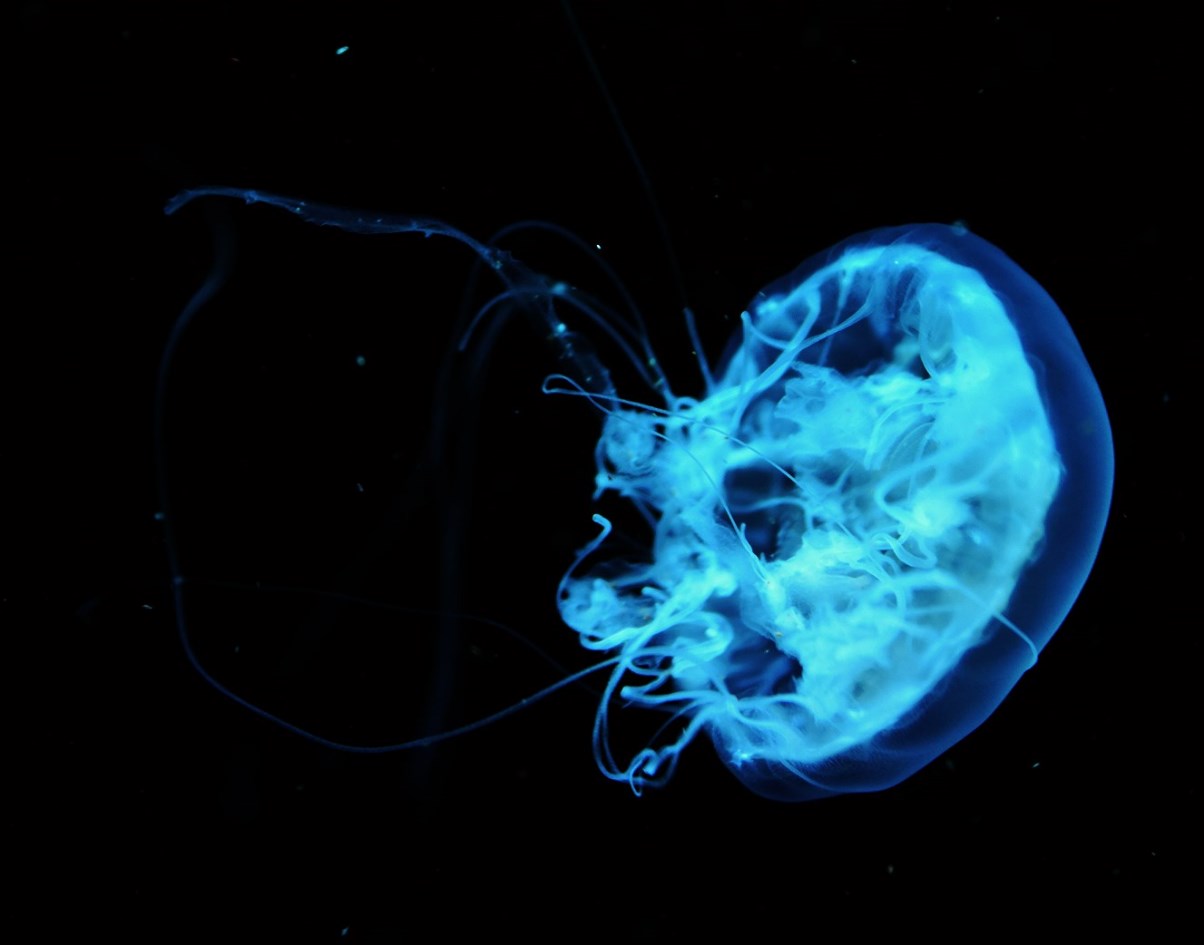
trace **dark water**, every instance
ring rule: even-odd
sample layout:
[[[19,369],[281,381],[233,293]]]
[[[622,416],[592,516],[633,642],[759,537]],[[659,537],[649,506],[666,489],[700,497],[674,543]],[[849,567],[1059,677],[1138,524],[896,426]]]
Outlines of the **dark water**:
[[[857,917],[1051,907],[1090,923],[1173,912],[1200,833],[1186,757],[1198,727],[1185,449],[1191,299],[1186,243],[1186,84],[1175,24],[1109,5],[1051,17],[1009,5],[826,3],[702,14],[684,3],[648,12],[635,3],[579,10],[581,24],[673,238],[671,258],[630,158],[559,6],[382,13],[333,5],[24,5],[16,101],[12,292],[5,319],[9,364],[5,597],[18,734],[32,745],[8,770],[31,795],[14,813],[39,840],[27,853],[36,884],[64,900],[53,921],[161,942],[202,923],[227,940],[377,941],[427,928],[555,933],[566,921],[646,941],[709,928],[718,920],[800,934]],[[424,752],[372,757],[327,751],[251,716],[200,681],[178,644],[157,511],[152,434],[156,362],[174,318],[211,266],[213,231],[237,261],[221,296],[200,315],[173,371],[168,445],[186,571],[236,584],[193,588],[191,626],[205,664],[246,696],[335,739],[373,744],[412,738],[431,714],[451,726],[510,704],[561,676],[524,639],[569,670],[589,663],[554,611],[558,576],[589,537],[596,414],[538,389],[556,361],[539,335],[517,319],[487,349],[487,377],[460,364],[441,376],[472,262],[461,249],[419,239],[350,237],[233,205],[164,218],[161,207],[179,188],[206,183],[254,187],[350,206],[435,216],[481,238],[518,219],[550,220],[598,245],[639,303],[667,373],[683,392],[700,390],[670,258],[714,360],[753,293],[812,253],[864,228],[921,220],[963,221],[1012,256],[1058,299],[1097,374],[1114,423],[1118,471],[1112,518],[1096,570],[1065,625],[1001,709],[973,735],[896,790],[797,807],[761,800],[739,786],[700,738],[667,789],[640,798],[597,774],[589,746],[598,683],[569,689],[503,722]],[[606,295],[608,285],[560,242],[529,235],[512,249],[534,268]],[[449,602],[509,627],[434,618]],[[375,605],[306,592],[339,587]],[[431,426],[450,430],[432,459]]]

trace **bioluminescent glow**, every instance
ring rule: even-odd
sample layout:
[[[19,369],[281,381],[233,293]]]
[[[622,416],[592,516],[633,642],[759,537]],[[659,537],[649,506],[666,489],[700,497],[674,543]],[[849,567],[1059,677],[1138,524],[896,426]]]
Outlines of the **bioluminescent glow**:
[[[531,312],[569,368],[544,382],[548,393],[580,397],[603,416],[594,487],[633,502],[650,525],[649,548],[638,560],[604,560],[611,523],[596,514],[600,532],[568,570],[558,589],[561,616],[610,673],[593,728],[596,757],[603,774],[639,789],[667,782],[684,747],[705,731],[728,768],[753,791],[789,801],[885,788],[906,778],[979,725],[999,704],[1062,622],[1087,578],[1102,536],[1113,481],[1111,437],[1101,395],[1068,323],[1049,296],[1004,253],[960,227],[925,225],[873,231],[847,240],[757,294],[717,371],[699,355],[706,388],[699,397],[681,396],[660,372],[636,313],[618,321],[574,289],[530,271],[510,255],[439,221],[360,214],[248,190],[205,187],[174,198],[169,213],[200,196],[225,196],[285,209],[309,222],[361,233],[419,233],[449,237],[469,247],[503,281],[503,291],[480,312],[478,323],[502,304]],[[575,314],[616,343],[663,401],[654,405],[620,396],[593,347],[566,327],[560,313]],[[631,757],[619,757],[609,738],[615,702],[669,714],[657,737]],[[164,358],[206,294],[202,289],[177,327]]]
[[[995,709],[1056,630],[1080,591],[1099,548],[1111,493],[1112,451],[1109,425],[1097,385],[1062,313],[1038,285],[999,250],[961,228],[925,225],[876,231],[850,239],[762,291],[743,317],[743,329],[702,399],[674,399],[662,410],[621,403],[609,409],[598,449],[597,492],[615,491],[646,509],[655,531],[649,558],[595,579],[574,569],[561,584],[561,614],[591,649],[622,654],[597,718],[596,751],[602,770],[637,787],[665,782],[681,751],[699,731],[708,731],[723,761],[750,789],[789,800],[885,788],[909,776],[980,724]],[[612,757],[607,736],[611,700],[679,713],[685,726],[627,761]]]

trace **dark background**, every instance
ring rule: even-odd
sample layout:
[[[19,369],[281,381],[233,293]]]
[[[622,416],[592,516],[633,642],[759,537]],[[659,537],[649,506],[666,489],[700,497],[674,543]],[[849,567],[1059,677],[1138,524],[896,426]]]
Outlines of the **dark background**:
[[[1188,404],[1198,254],[1184,236],[1197,209],[1187,140],[1199,103],[1180,24],[1153,5],[1095,3],[1049,11],[1010,3],[823,3],[703,10],[692,4],[577,4],[579,25],[647,175],[646,191],[561,6],[449,4],[437,11],[350,4],[23,4],[9,151],[13,280],[5,322],[7,521],[4,603],[19,745],[8,777],[31,796],[12,815],[39,840],[22,854],[32,886],[63,904],[47,921],[161,941],[203,924],[222,940],[368,941],[475,930],[550,935],[573,927],[650,942],[729,924],[746,936],[1008,914],[1026,923],[1051,909],[1082,925],[1171,918],[1199,879],[1197,791],[1188,763],[1198,740],[1198,614],[1189,607]],[[270,209],[217,201],[165,218],[162,205],[181,188],[209,183],[261,188],[342,206],[436,217],[482,239],[515,220],[549,220],[599,246],[643,311],[652,343],[682,393],[700,386],[680,311],[688,301],[713,361],[756,290],[852,232],[904,222],[961,220],[1006,251],[1058,299],[1094,368],[1114,423],[1118,484],[1096,571],[1040,663],[985,725],[915,777],[889,792],[793,806],[762,800],[736,783],[699,738],[668,787],[639,797],[597,773],[589,739],[600,679],[560,692],[505,720],[427,750],[372,757],[329,751],[253,716],[205,684],[179,646],[156,493],[153,425],[158,360],[175,319],[213,264],[215,243],[235,265],[183,340],[168,381],[166,454],[193,641],[206,666],[240,694],[324,736],[365,745],[396,742],[481,717],[538,690],[589,659],[555,614],[555,583],[589,536],[596,415],[579,401],[539,393],[555,352],[519,318],[469,353],[440,370],[457,340],[473,258],[453,243],[319,231]],[[561,240],[529,234],[511,245],[517,258],[615,302],[615,290]],[[597,344],[624,392],[646,398],[613,349]],[[452,608],[493,622],[439,618]],[[448,494],[467,522],[453,527]]]

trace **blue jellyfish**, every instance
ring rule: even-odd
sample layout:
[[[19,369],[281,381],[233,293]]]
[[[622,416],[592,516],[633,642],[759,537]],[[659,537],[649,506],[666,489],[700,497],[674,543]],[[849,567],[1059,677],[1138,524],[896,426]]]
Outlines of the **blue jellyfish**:
[[[529,312],[567,367],[543,382],[546,393],[580,398],[601,416],[594,498],[612,494],[639,510],[651,535],[646,553],[594,561],[609,550],[612,522],[595,514],[599,531],[568,569],[557,590],[561,617],[601,659],[588,670],[608,673],[594,724],[594,754],[603,773],[638,790],[667,783],[683,750],[700,732],[708,734],[724,764],[749,788],[771,798],[798,800],[886,788],[908,777],[980,724],[1000,703],[1065,618],[1086,579],[1102,537],[1113,481],[1110,431],[1100,392],[1067,321],[1047,294],[1001,251],[961,227],[922,225],[878,230],[848,239],[757,294],[715,371],[697,349],[705,388],[697,398],[674,393],[641,331],[637,311],[620,319],[587,295],[528,269],[504,251],[436,220],[362,214],[248,190],[203,187],[174,198],[169,213],[200,196],[225,196],[281,208],[311,223],[362,233],[420,233],[463,242],[502,281],[503,290],[481,310],[468,333],[505,305]],[[656,405],[620,396],[594,346],[565,324],[573,315],[617,344],[658,397]],[[610,738],[613,704],[662,712],[667,720],[632,757],[621,757]],[[205,295],[202,290],[173,334],[168,353]]]
[[[762,291],[742,317],[742,327],[701,398],[671,398],[663,409],[620,401],[608,406],[598,453],[597,493],[616,492],[644,509],[654,533],[649,557],[593,576],[570,571],[560,588],[561,614],[589,648],[620,655],[598,713],[594,747],[603,772],[638,788],[668,780],[682,748],[706,730],[726,766],[751,789],[769,797],[794,800],[891,787],[942,753],[993,713],[1064,619],[1085,581],[1100,544],[1110,500],[1113,466],[1110,427],[1097,385],[1068,323],[1048,294],[997,248],[960,227],[922,225],[878,230],[850,238]],[[683,723],[627,761],[614,758],[608,737],[611,702],[617,700],[678,715]],[[590,553],[607,537],[609,522],[597,516],[602,530]]]

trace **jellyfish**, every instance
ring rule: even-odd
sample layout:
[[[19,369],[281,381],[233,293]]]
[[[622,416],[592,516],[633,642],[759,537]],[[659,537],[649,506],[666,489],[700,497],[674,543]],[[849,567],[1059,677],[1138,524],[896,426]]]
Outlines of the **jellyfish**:
[[[1110,429],[1099,389],[1065,318],[1047,293],[1000,250],[961,227],[929,224],[876,230],[847,240],[758,293],[703,397],[673,399],[662,409],[620,402],[608,410],[598,449],[597,494],[614,491],[645,510],[653,531],[651,555],[598,576],[570,571],[560,586],[561,615],[591,650],[622,653],[598,712],[594,745],[602,771],[639,789],[669,779],[681,751],[700,731],[708,732],[724,764],[749,788],[771,798],[798,800],[892,787],[944,752],[993,713],[1059,626],[1080,592],[1099,548],[1110,500],[1113,466]],[[610,705],[614,701],[672,713],[682,724],[660,742],[619,761],[609,749]],[[605,541],[610,523],[598,516],[601,533],[589,553]]]
[[[574,558],[554,592],[562,620],[599,660],[555,686],[594,673],[606,674],[593,725],[594,754],[602,774],[639,791],[668,783],[686,746],[705,733],[727,769],[758,795],[790,801],[885,789],[909,777],[981,724],[1004,699],[1063,621],[1084,584],[1102,539],[1112,483],[1112,439],[1102,397],[1070,326],[1048,294],[1000,250],[960,226],[929,224],[881,229],[849,238],[757,293],[714,370],[703,353],[687,311],[703,389],[688,396],[661,370],[633,303],[620,315],[566,283],[540,275],[500,248],[437,220],[359,213],[251,190],[213,186],[184,192],[168,205],[169,214],[201,197],[229,197],[282,209],[309,223],[365,234],[422,234],[465,244],[503,285],[464,332],[461,348],[504,309],[522,310],[552,346],[562,367],[542,384],[548,395],[577,398],[601,420],[593,481],[595,501],[625,502],[647,527],[646,547],[637,554],[614,551],[612,519],[595,513],[596,534]],[[617,705],[664,717],[654,734],[628,756],[616,748],[612,730]],[[640,399],[618,390],[589,333],[608,337],[655,395]],[[173,333],[169,353],[208,291],[202,289]]]

